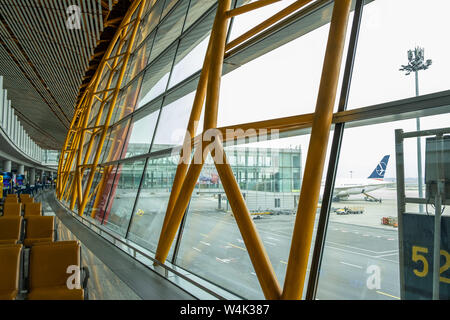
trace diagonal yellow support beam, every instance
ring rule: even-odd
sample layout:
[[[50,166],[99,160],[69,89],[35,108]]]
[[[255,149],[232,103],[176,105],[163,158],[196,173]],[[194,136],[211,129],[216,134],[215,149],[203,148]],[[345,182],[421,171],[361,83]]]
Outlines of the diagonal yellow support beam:
[[[233,209],[237,222],[262,289],[267,299],[278,299],[281,295],[281,290],[272,266],[246,205],[237,183],[230,167],[226,160],[226,156],[220,141],[215,141],[214,159],[217,152],[224,156],[214,160],[228,198]],[[221,79],[227,31],[227,20],[226,13],[231,4],[231,0],[224,0],[219,2],[212,33],[211,63],[208,77],[205,107],[204,132],[217,127],[217,121]],[[173,210],[166,227],[161,233],[155,257],[160,262],[165,262],[187,206],[203,166],[207,154],[212,151],[212,144],[206,146],[202,140],[196,148],[194,159],[202,158],[200,163],[191,163],[179,192]]]
[[[239,7],[231,10],[226,13],[227,18],[229,18],[242,14],[252,11],[277,2],[281,1],[282,0],[259,0]]]
[[[330,28],[318,96],[309,145],[298,207],[287,268],[282,299],[301,299],[304,285],[318,201],[329,135],[333,114],[333,110],[339,78],[340,69],[344,48],[347,27],[351,4],[352,0],[335,0]]]

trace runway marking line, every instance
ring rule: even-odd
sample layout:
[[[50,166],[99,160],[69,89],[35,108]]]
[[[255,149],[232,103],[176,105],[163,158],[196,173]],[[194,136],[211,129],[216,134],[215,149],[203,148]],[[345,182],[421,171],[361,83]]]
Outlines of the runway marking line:
[[[245,251],[247,251],[245,248],[235,245],[231,243],[229,243],[227,244],[235,248]]]
[[[383,295],[396,299],[400,300],[400,297],[399,297],[392,295],[389,294],[378,290],[376,292],[379,294]]]
[[[210,246],[210,243],[204,242],[205,241],[201,241],[199,242],[207,246]]]
[[[203,252],[201,250],[195,247],[192,247],[193,249],[199,252]]]
[[[286,261],[280,260],[280,262],[287,265],[288,263]]]
[[[363,267],[358,265],[353,265],[355,264],[348,263],[341,261],[340,262],[340,263],[346,265],[360,269],[363,269]]]

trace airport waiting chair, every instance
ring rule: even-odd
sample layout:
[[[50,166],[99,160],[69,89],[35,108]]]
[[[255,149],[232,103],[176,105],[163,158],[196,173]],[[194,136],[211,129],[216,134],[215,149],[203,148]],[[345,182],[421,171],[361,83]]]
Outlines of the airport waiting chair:
[[[37,243],[50,242],[54,242],[55,228],[55,223],[54,216],[31,216],[26,219],[26,226],[25,237],[23,242],[26,247],[31,247]]]
[[[16,217],[2,217],[0,220],[0,244],[16,244],[20,241],[21,237],[22,225],[22,216]]]
[[[87,281],[89,273],[86,268],[81,268],[81,247],[79,241],[62,241],[60,242],[35,244],[30,252],[29,277],[29,292],[27,296],[27,300],[84,300],[87,289]],[[74,285],[74,277],[78,277],[77,280],[80,285],[80,288],[69,288],[69,285]],[[70,273],[68,268],[73,266],[78,267],[80,272]]]
[[[17,203],[19,202],[17,197],[7,197],[4,199],[4,203]]]
[[[41,202],[33,203],[29,202],[24,204],[25,209],[24,210],[25,215],[24,213],[25,218],[27,218],[31,216],[42,216],[42,204]]]
[[[0,245],[0,300],[14,300],[19,292],[19,287],[20,269],[22,253],[22,244],[14,244],[12,245]]]
[[[32,197],[24,197],[20,199],[22,203],[32,203],[34,202],[34,198]]]
[[[20,203],[8,202],[3,205],[3,217],[16,217],[21,216],[22,208],[22,204]]]
[[[26,199],[31,198],[31,195],[29,194],[23,194],[25,193],[21,194],[20,195],[19,197],[22,202],[23,202],[23,199],[28,198]]]

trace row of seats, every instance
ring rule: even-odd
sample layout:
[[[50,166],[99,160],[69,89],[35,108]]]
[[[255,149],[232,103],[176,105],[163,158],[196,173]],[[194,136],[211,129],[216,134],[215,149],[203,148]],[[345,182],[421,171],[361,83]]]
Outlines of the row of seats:
[[[56,232],[54,216],[42,216],[41,203],[38,207],[32,206],[28,207],[29,204],[35,204],[33,199],[24,202],[20,196],[21,203],[5,200],[3,207],[3,214],[0,220],[0,300],[9,300],[16,299],[24,293],[24,298],[31,300],[82,300],[87,298],[87,282],[89,275],[88,268],[81,268],[81,247],[79,241],[56,241]],[[20,205],[26,203],[23,217]],[[70,284],[79,283],[83,286],[73,288]],[[10,201],[17,206],[9,206]],[[72,271],[69,267],[76,268]]]

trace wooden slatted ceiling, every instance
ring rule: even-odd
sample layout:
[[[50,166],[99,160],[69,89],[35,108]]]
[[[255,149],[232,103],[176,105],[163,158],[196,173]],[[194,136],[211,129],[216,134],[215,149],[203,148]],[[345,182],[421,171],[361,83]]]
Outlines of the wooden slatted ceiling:
[[[8,91],[8,96],[25,129],[42,148],[59,149],[63,143],[72,118],[78,95],[86,73],[102,34],[105,22],[111,10],[120,0],[0,0],[0,72],[4,77],[4,86]],[[65,26],[68,19],[67,8],[72,5],[77,5],[81,10],[81,29],[70,29]]]

